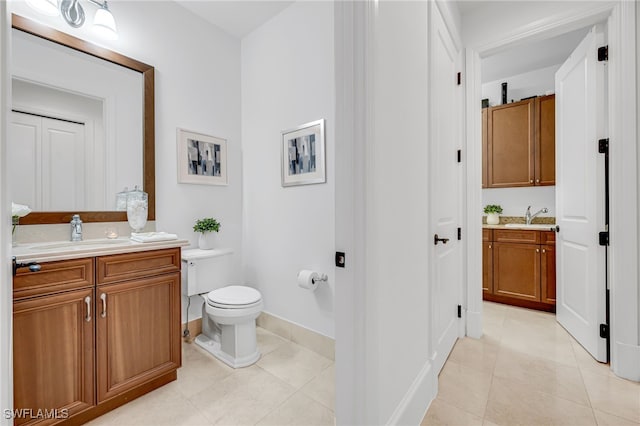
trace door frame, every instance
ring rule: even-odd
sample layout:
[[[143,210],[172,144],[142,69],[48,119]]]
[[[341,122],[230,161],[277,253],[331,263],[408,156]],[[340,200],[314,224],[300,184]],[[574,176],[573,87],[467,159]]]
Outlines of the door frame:
[[[600,3],[581,13],[566,13],[550,16],[515,32],[506,33],[498,40],[466,50],[467,98],[466,112],[467,192],[466,226],[468,230],[467,261],[467,336],[478,338],[482,335],[482,293],[481,289],[482,265],[481,223],[476,219],[481,206],[481,116],[477,113],[481,100],[480,56],[486,56],[515,44],[530,40],[537,40],[594,24],[607,20],[608,42],[612,59],[608,64],[610,157],[611,213],[609,257],[611,367],[615,375],[640,382],[640,367],[636,364],[640,353],[640,334],[638,270],[624,265],[636,265],[638,257],[638,181],[636,83],[636,3],[619,0],[611,3]]]

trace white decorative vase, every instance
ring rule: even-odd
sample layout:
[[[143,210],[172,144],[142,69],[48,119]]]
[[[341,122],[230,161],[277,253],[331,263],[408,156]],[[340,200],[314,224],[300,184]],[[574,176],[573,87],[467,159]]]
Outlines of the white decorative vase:
[[[200,249],[207,250],[213,249],[215,245],[216,233],[214,232],[203,232],[205,233],[200,233],[198,242],[198,246]]]
[[[489,225],[498,225],[500,220],[499,219],[499,214],[497,213],[488,213],[487,216],[486,223]]]

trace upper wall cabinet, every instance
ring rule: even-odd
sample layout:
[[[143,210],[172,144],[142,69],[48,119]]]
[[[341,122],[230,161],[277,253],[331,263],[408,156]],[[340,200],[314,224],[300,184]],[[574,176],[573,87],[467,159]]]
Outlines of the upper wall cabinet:
[[[555,96],[551,95],[488,108],[483,111],[483,187],[494,188],[551,185],[555,185]]]

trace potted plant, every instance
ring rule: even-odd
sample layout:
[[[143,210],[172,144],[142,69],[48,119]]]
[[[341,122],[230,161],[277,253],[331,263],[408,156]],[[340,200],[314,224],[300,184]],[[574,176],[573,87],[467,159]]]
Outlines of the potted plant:
[[[202,219],[198,219],[195,223],[193,230],[197,232],[201,233],[199,237],[198,244],[198,248],[207,250],[214,248],[215,242],[215,233],[219,232],[221,224],[217,220],[213,218],[204,218]]]
[[[486,223],[490,225],[495,225],[499,224],[500,221],[499,216],[503,211],[502,207],[499,205],[486,205],[483,212],[487,214],[487,218]]]

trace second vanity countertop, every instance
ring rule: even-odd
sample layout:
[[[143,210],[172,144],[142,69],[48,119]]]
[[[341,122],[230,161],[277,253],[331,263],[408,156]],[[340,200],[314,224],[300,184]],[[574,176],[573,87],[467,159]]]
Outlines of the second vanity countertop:
[[[118,254],[179,247],[184,247],[191,244],[188,240],[181,239],[166,241],[140,243],[131,240],[127,237],[112,239],[90,239],[77,242],[65,241],[53,241],[38,243],[30,243],[18,244],[12,248],[12,255],[16,257],[16,261],[20,263],[56,261],[98,256]]]
[[[538,217],[533,220],[533,224],[526,226],[524,217],[511,216],[500,216],[500,224],[496,225],[490,225],[486,224],[486,217],[483,217],[483,222],[482,229],[501,229],[524,230],[553,231],[555,231],[556,223],[556,217]]]

